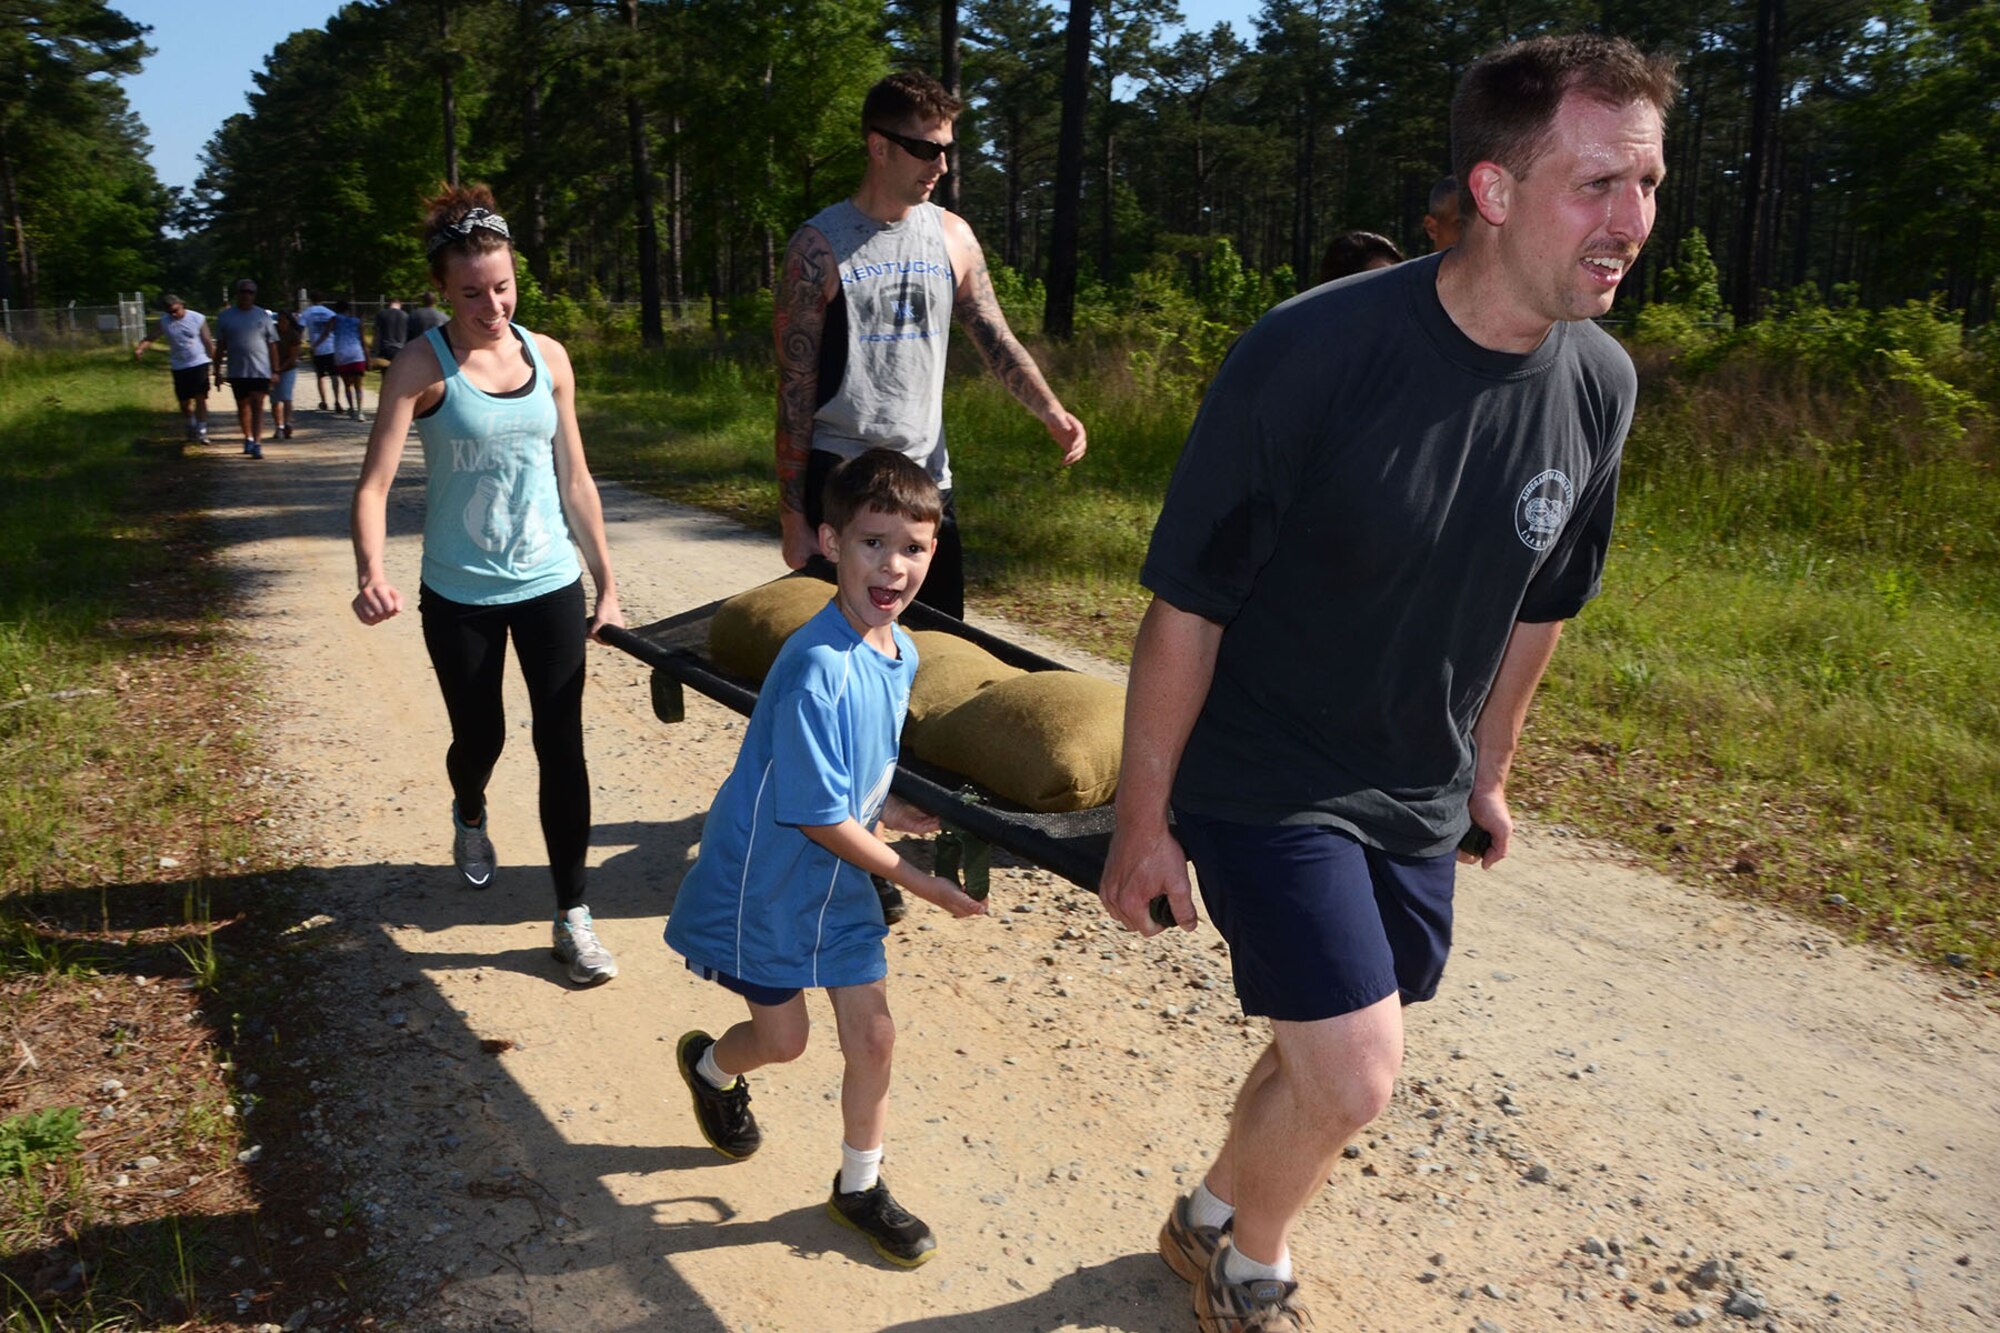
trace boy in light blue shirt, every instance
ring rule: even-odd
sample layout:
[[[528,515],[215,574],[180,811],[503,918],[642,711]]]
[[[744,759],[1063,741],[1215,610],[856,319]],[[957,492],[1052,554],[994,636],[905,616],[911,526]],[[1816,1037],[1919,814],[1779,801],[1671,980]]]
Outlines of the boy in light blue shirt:
[[[935,547],[943,501],[925,470],[896,452],[875,448],[841,465],[828,481],[821,540],[836,569],[836,590],[827,605],[788,639],[763,683],[738,759],[705,820],[699,855],[679,889],[665,937],[694,970],[744,998],[750,1015],[716,1039],[697,1029],[681,1037],[676,1058],[704,1138],[725,1158],[747,1158],[762,1144],[743,1074],[802,1055],[810,1029],[803,988],[826,987],[834,1011],[844,1060],[842,1165],[827,1205],[833,1218],[862,1232],[879,1255],[898,1266],[917,1267],[936,1254],[931,1229],[896,1203],[879,1175],[895,1027],[886,1002],[885,921],[870,875],[880,875],[961,918],[986,911],[950,881],[914,867],[874,834],[876,823],[916,834],[935,830],[938,822],[888,794],[917,659],[913,643],[895,622],[921,585]]]

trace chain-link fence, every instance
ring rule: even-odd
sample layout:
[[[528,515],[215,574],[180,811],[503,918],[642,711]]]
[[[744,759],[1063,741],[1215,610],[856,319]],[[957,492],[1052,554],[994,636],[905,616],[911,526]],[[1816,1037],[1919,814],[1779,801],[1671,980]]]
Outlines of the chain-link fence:
[[[121,294],[115,305],[82,305],[72,301],[63,306],[18,308],[0,298],[0,338],[29,346],[121,344],[130,346],[145,336],[146,311],[142,295],[134,292],[129,298]]]

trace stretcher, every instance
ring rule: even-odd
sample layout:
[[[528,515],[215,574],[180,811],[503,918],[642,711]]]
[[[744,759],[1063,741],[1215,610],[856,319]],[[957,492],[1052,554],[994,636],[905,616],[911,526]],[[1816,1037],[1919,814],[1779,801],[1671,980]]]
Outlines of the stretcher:
[[[1048,814],[1029,811],[984,790],[966,778],[905,754],[898,764],[891,791],[909,803],[937,817],[960,845],[967,870],[982,864],[990,848],[997,848],[1095,893],[1098,887],[1113,827],[1113,808],[1109,804],[1075,812]],[[758,701],[758,684],[721,671],[708,654],[709,626],[722,602],[718,600],[636,629],[606,628],[599,632],[603,642],[629,653],[652,668],[652,701],[656,716],[668,725],[683,720],[687,687],[747,716]],[[905,629],[942,631],[967,639],[1006,664],[1028,671],[1069,670],[1056,662],[926,606],[914,603],[899,620]],[[787,578],[817,577],[803,571]]]

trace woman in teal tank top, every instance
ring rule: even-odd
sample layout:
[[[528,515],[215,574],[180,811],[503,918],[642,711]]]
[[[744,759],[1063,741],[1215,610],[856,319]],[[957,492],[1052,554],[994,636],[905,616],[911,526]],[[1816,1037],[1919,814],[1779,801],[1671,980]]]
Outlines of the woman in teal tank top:
[[[424,238],[433,281],[452,308],[450,321],[404,349],[386,372],[351,515],[359,590],[351,605],[363,625],[377,625],[403,610],[403,596],[385,569],[387,497],[413,423],[422,443],[426,476],[426,509],[419,604],[424,637],[453,729],[444,765],[453,790],[453,859],[462,882],[475,890],[489,886],[496,870],[484,792],[506,738],[501,679],[510,636],[528,689],[540,783],[540,817],[556,894],[551,949],[577,985],[595,985],[616,976],[616,962],[597,938],[584,897],[591,808],[581,721],[585,644],[603,625],[623,626],[598,493],[586,463],[576,419],[574,374],[562,344],[513,324],[515,264],[507,227],[485,186],[453,187],[430,202]],[[596,589],[595,610],[586,617],[578,554]]]

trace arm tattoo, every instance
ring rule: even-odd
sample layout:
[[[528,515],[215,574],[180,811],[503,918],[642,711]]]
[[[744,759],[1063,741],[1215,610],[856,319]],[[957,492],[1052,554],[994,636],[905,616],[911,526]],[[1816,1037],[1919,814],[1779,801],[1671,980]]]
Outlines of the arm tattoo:
[[[1011,332],[997,298],[983,254],[971,274],[968,298],[959,305],[959,313],[985,364],[1019,403],[1040,418],[1057,407],[1057,401],[1031,356]]]
[[[789,246],[774,302],[774,338],[778,367],[778,414],[775,450],[781,509],[804,513],[805,476],[816,406],[818,359],[828,301],[827,286],[836,264],[829,244],[818,230],[806,226],[796,233]]]

